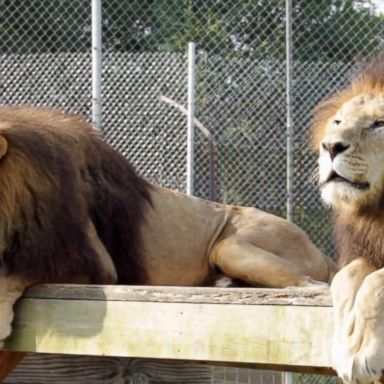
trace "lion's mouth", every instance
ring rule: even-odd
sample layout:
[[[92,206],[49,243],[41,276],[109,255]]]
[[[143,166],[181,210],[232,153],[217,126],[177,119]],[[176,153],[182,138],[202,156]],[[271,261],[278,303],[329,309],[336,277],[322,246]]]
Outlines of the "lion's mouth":
[[[322,183],[321,187],[322,186],[331,182],[333,182],[340,183],[338,182],[346,183],[355,188],[361,190],[365,190],[369,188],[370,186],[371,185],[367,182],[354,182],[350,180],[345,178],[334,171],[332,171],[332,172],[326,181]]]

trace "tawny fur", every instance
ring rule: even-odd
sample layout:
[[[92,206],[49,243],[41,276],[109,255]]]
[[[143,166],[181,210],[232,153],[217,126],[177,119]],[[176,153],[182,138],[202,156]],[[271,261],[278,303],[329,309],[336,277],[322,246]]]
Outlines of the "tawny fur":
[[[28,108],[1,108],[0,113],[0,136],[6,145],[0,167],[0,220],[3,224],[3,251],[0,255],[6,271],[10,274],[25,276],[29,280],[51,282],[64,281],[70,276],[88,276],[93,283],[102,281],[101,267],[92,242],[86,232],[89,220],[92,222],[116,269],[119,284],[203,285],[214,280],[224,270],[231,277],[253,284],[280,286],[306,284],[308,278],[324,281],[329,280],[331,264],[311,242],[305,233],[292,223],[256,209],[217,204],[191,197],[163,188],[154,187],[138,176],[127,160],[103,141],[101,137],[79,118],[55,112]],[[241,260],[249,259],[247,268],[235,266],[237,257]],[[267,273],[271,268],[282,269],[280,274]]]
[[[0,294],[3,305],[0,326],[0,342],[9,335],[12,316],[12,305],[26,287],[36,282],[75,282],[170,285],[212,285],[224,276],[255,286],[261,285],[270,287],[307,286],[323,288],[334,272],[334,264],[316,248],[304,231],[288,221],[254,208],[218,204],[149,184],[137,174],[128,161],[104,141],[91,127],[80,119],[57,112],[25,108],[0,108]],[[16,295],[13,286],[20,287]]]
[[[320,144],[325,134],[326,127],[329,121],[346,102],[357,96],[369,93],[379,95],[383,94],[384,90],[384,57],[379,56],[369,61],[365,67],[352,78],[349,86],[344,89],[339,91],[319,104],[314,111],[314,117],[312,127],[312,142],[314,150],[318,150]]]

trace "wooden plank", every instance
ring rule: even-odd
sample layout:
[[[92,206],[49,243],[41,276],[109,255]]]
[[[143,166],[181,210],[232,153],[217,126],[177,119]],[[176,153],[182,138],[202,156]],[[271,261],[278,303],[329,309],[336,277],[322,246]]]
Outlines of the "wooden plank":
[[[26,357],[6,379],[4,384],[19,384],[32,383],[41,384],[73,384],[82,383],[103,384],[130,383],[199,384],[227,384],[231,383],[242,384],[258,383],[267,384],[281,384],[281,373],[255,369],[255,367],[242,364],[235,368],[226,364],[212,366],[205,364],[171,360],[149,359],[136,359],[116,357],[109,357],[70,355],[44,354],[28,353]],[[310,382],[317,383],[320,377],[311,375]],[[321,370],[322,374],[333,374],[335,373]]]
[[[251,368],[231,368],[219,366],[208,366],[179,361],[147,359],[135,359],[111,357],[84,356],[45,354],[36,354],[30,353],[3,383],[6,384],[23,384],[27,383],[46,384],[74,384],[81,383],[104,384],[129,383],[200,384],[227,384],[231,383],[242,384],[258,383],[269,384],[281,384],[281,373],[255,370]]]
[[[63,284],[47,285],[41,284],[30,288],[23,297],[30,298],[73,299],[127,301],[190,303],[261,305],[267,304],[286,305],[323,306],[331,306],[331,301],[330,294],[328,289],[321,289],[299,288],[295,287],[284,289],[235,288],[180,287],[138,286],[110,286]]]
[[[4,382],[6,384],[23,384],[27,383],[50,384],[78,384],[89,383],[96,384],[139,383],[196,384],[211,384],[214,376],[212,367],[196,365],[178,361],[168,361],[148,359],[135,359],[111,357],[81,356],[64,355],[29,354]]]
[[[86,299],[84,294],[79,301],[79,292],[71,296],[71,287],[37,287],[17,304],[13,336],[6,344],[7,349],[15,351],[111,356],[156,358],[219,362],[275,365],[302,367],[329,367],[332,329],[332,308],[324,303],[318,306],[309,306],[305,303],[317,301],[303,289],[300,305],[293,305],[298,296],[290,290],[284,299],[282,290],[276,299],[276,290],[271,291],[271,298],[265,297],[255,300],[264,304],[249,303],[254,297],[242,296],[241,290],[212,289],[210,299],[204,299],[205,294],[196,293],[199,289],[192,288],[187,301],[185,296],[179,297],[180,288],[131,288],[132,297],[125,291],[125,299],[120,287],[99,287],[96,295],[91,295],[93,299]],[[146,301],[137,300],[138,291],[146,295]],[[229,304],[223,304],[220,298],[224,295]],[[257,297],[258,289],[251,289],[253,296]],[[241,303],[232,304],[241,297]],[[287,304],[277,304],[283,299]],[[43,290],[49,291],[44,298]]]

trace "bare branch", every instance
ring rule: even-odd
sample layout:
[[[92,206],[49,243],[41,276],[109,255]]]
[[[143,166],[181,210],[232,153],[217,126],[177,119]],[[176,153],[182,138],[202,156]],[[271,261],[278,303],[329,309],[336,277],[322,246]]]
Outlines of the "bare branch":
[[[159,101],[171,106],[175,108],[181,112],[182,114],[187,115],[187,109],[182,105],[174,100],[167,97],[163,95],[159,96]],[[197,128],[201,131],[203,135],[215,145],[217,143],[215,138],[214,137],[201,121],[196,118],[194,118],[194,123]]]

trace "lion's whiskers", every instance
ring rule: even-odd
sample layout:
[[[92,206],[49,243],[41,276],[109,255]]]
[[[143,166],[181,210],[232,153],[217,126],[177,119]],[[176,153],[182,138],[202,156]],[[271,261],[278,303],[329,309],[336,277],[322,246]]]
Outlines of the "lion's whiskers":
[[[320,177],[318,168],[316,165],[311,172],[310,175],[309,179],[312,185],[317,185],[319,181],[319,177]]]

